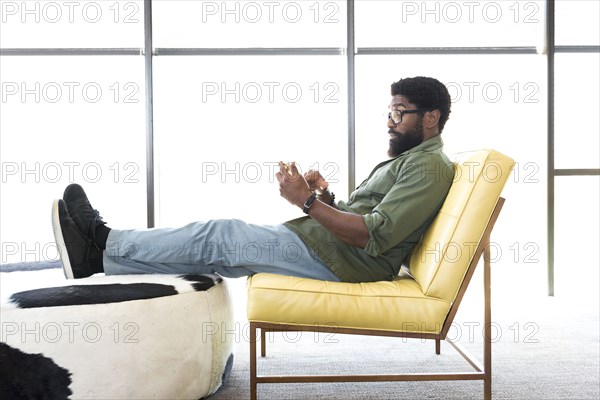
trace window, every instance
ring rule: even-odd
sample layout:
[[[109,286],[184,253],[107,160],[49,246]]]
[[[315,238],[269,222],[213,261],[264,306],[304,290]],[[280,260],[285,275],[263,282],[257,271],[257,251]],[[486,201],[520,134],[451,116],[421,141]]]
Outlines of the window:
[[[51,1],[47,0],[25,1],[2,0],[0,4],[2,31],[0,42],[2,48],[24,48],[33,49],[68,48],[72,49],[83,48],[142,48],[144,40],[143,29],[144,18],[143,0],[113,1]]]
[[[587,45],[600,45],[599,23],[600,15],[600,5],[597,1],[579,0],[557,0],[555,9],[556,31],[556,45],[561,46],[578,45],[582,46]]]
[[[600,5],[594,1],[557,1],[555,10],[556,22],[556,54],[554,60],[554,85],[555,89],[553,117],[554,121],[554,133],[549,144],[553,150],[550,199],[556,206],[554,215],[550,215],[549,226],[549,236],[556,244],[556,262],[549,263],[550,293],[554,292],[554,281],[558,291],[567,291],[570,284],[578,289],[578,295],[585,299],[585,293],[598,293],[597,285],[585,285],[589,282],[597,282],[597,267],[600,263],[597,251],[589,251],[598,240],[600,228],[597,223],[587,223],[583,221],[595,221],[600,187],[600,155],[598,151],[600,144],[600,124],[596,113],[600,104],[599,82],[600,58]],[[573,265],[581,265],[585,282],[574,282],[570,277]],[[575,258],[578,249],[589,257],[579,262]],[[594,287],[594,291],[585,291]]]
[[[177,1],[161,0],[153,2],[154,43],[157,48],[337,48],[345,47],[346,33],[346,1],[271,1],[261,2],[244,0],[238,1]]]
[[[263,223],[277,223],[300,214],[279,197],[274,175],[277,161],[296,161],[302,169],[319,168],[329,179],[340,200],[386,155],[388,144],[385,116],[391,83],[405,76],[434,75],[448,86],[455,104],[443,135],[448,153],[490,146],[513,157],[518,162],[504,193],[509,200],[501,216],[504,221],[529,221],[516,229],[512,223],[499,224],[495,232],[496,258],[505,268],[540,283],[540,291],[544,290],[547,264],[553,274],[555,244],[559,262],[574,242],[563,234],[578,228],[585,237],[597,238],[597,226],[575,227],[562,217],[575,207],[583,219],[597,203],[594,196],[577,196],[584,187],[597,194],[599,164],[598,81],[600,37],[598,1],[546,1],[480,2],[354,1],[127,1],[0,1],[0,75],[1,237],[3,263],[57,258],[47,221],[50,204],[69,182],[81,182],[112,227],[176,226],[193,220],[232,217]],[[564,278],[565,272],[560,265],[557,274]]]
[[[555,58],[556,72],[555,96],[555,166],[560,169],[600,168],[600,155],[598,149],[600,149],[600,121],[597,116],[600,105],[600,95],[598,90],[600,83],[598,72],[600,68],[600,53],[558,53]]]
[[[475,2],[437,1],[376,1],[360,0],[355,2],[357,35],[356,40],[357,46],[366,48],[425,47],[431,48],[452,47],[530,46],[536,44],[541,33],[539,28],[544,16],[544,3],[540,1],[479,1]]]
[[[143,46],[143,1],[101,2],[1,1],[0,55],[0,158],[1,162],[0,227],[2,263],[51,260],[58,257],[49,222],[52,199],[61,198],[67,183],[74,182],[82,184],[90,194],[93,202],[115,227],[144,227],[146,210],[145,111],[144,60],[139,55]]]
[[[159,225],[174,226],[196,220],[219,218],[240,218],[253,222],[275,224],[298,216],[297,210],[280,198],[274,174],[278,171],[278,161],[295,161],[302,172],[317,167],[329,177],[333,186],[342,191],[347,187],[347,101],[344,58],[337,56],[212,56],[164,56],[155,61],[155,124],[159,197]]]

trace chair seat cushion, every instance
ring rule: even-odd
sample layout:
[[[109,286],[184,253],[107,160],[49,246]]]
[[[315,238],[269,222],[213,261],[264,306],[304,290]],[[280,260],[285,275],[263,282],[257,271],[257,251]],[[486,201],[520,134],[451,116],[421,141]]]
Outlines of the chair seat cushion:
[[[328,328],[368,329],[401,332],[428,333],[438,334],[451,305],[448,301],[424,295],[418,283],[406,274],[401,273],[395,280],[364,283],[354,283],[332,282],[262,273],[250,277],[248,281],[248,320],[255,322],[264,322],[303,326],[323,325]]]

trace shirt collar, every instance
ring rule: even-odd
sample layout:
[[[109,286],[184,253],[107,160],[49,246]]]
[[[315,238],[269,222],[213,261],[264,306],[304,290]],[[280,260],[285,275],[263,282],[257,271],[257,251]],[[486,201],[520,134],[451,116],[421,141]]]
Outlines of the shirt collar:
[[[405,155],[415,153],[423,151],[435,151],[441,149],[443,146],[443,141],[440,134],[436,136],[429,139],[407,151],[406,151],[400,155]]]
[[[375,166],[375,167],[367,179],[369,179],[377,169],[399,158],[410,154],[414,154],[420,152],[431,152],[439,150],[443,148],[443,141],[440,134],[424,142],[413,148],[404,152],[396,157],[388,159],[382,162]]]

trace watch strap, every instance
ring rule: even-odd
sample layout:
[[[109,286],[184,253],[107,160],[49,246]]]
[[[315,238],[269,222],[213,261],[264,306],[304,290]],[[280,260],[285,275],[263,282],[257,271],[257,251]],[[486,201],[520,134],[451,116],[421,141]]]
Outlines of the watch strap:
[[[310,196],[308,197],[303,206],[303,211],[305,214],[309,214],[309,211],[312,205],[316,199],[317,195],[317,193],[316,192],[312,192]]]

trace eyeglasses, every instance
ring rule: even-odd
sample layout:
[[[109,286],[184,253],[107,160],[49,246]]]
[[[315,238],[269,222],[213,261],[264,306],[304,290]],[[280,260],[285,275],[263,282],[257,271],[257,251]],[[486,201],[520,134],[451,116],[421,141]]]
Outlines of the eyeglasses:
[[[402,122],[404,113],[405,114],[409,114],[432,111],[431,110],[421,109],[417,109],[413,110],[394,110],[388,113],[388,120],[390,119],[395,123],[393,124],[398,124]]]

